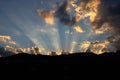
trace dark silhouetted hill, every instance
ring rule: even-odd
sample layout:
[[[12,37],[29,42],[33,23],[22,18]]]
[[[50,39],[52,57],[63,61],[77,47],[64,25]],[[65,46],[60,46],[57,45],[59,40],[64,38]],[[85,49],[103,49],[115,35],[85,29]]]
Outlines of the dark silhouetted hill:
[[[43,74],[44,75],[54,75],[50,77],[56,76],[55,75],[59,77],[61,76],[64,79],[62,80],[67,80],[74,79],[77,75],[82,73],[84,75],[88,74],[87,75],[91,74],[94,75],[98,73],[107,74],[109,73],[112,74],[120,71],[120,65],[119,67],[120,61],[120,55],[119,51],[115,53],[106,53],[99,55],[98,55],[91,53],[78,53],[67,55],[55,56],[37,55],[31,55],[23,53],[22,53],[15,55],[7,57],[1,57],[0,60],[0,69],[4,72],[8,73],[15,72],[13,73],[23,72],[21,73],[28,72],[26,73],[34,74],[35,72],[39,72]]]
[[[26,53],[22,53],[15,55],[7,57],[1,57],[0,59],[0,63],[10,64],[14,63],[25,64],[86,64],[97,63],[95,64],[100,63],[104,63],[111,62],[109,63],[114,62],[112,63],[120,62],[120,53],[118,52],[114,53],[110,52],[112,53],[106,53],[99,55],[98,55],[91,53],[76,53],[67,55],[55,56],[38,55],[31,55]]]
[[[67,55],[63,55],[57,56],[58,55],[54,56],[40,55],[31,55],[26,53],[22,53],[6,57],[1,57],[0,59],[0,63],[5,63],[10,64],[14,63],[27,64],[80,64],[84,63],[82,64],[96,63],[100,63],[115,62],[113,63],[118,62],[120,62],[120,53],[118,52],[114,53],[110,52],[112,53],[106,53],[98,55],[91,53],[76,53]]]
[[[0,63],[7,64],[19,63],[20,64],[87,64],[96,63],[94,64],[101,63],[115,63],[120,62],[120,55],[119,51],[115,53],[110,52],[112,53],[106,53],[98,55],[91,53],[77,53],[66,55],[55,56],[39,55],[31,55],[26,53],[22,53],[6,57],[1,57],[0,59]]]

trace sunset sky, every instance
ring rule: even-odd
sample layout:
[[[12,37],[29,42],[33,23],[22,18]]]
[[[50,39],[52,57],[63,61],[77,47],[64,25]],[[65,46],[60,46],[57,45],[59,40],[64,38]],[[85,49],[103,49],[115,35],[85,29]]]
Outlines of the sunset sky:
[[[71,52],[84,52],[90,48],[92,52],[99,53],[111,50],[112,51],[119,50],[120,44],[120,14],[120,0],[0,0],[0,46],[3,47],[10,46],[14,48],[30,48],[34,46],[36,46],[44,50],[42,54],[47,54],[46,51],[54,51],[58,52],[62,50],[65,50]]]

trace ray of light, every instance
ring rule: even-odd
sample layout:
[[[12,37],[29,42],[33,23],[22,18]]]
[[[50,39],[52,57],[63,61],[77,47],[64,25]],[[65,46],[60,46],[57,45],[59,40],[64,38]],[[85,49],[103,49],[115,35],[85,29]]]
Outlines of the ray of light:
[[[76,52],[75,49],[76,44],[77,46],[77,41],[80,34],[76,32],[73,32],[71,44],[70,43],[71,46],[70,53],[72,53]]]
[[[47,32],[47,36],[49,37],[47,37],[50,42],[50,43],[47,44],[50,45],[51,45],[51,49],[49,50],[54,51],[60,51],[60,40],[59,42],[60,38],[59,40],[59,34],[58,29],[56,24],[52,25],[46,25],[45,29]]]
[[[78,51],[85,52],[87,51],[85,50],[80,48],[80,47],[85,40],[88,41],[89,41],[88,44],[84,44],[87,46],[88,49],[89,43],[90,41],[90,44],[93,40],[93,42],[97,39],[99,39],[100,41],[104,41],[104,37],[103,36],[101,40],[99,36],[104,33],[104,28],[105,27],[101,28],[101,32],[99,32],[95,33],[91,26],[92,26],[91,24],[83,25],[80,21],[79,25],[82,25],[82,28],[76,28],[72,26],[67,26],[67,27],[63,25],[58,25],[62,23],[58,23],[57,20],[51,22],[49,18],[48,20],[51,24],[47,24],[48,22],[46,23],[39,19],[37,13],[35,13],[35,7],[31,9],[29,9],[25,7],[24,9],[16,5],[16,7],[12,11],[8,9],[3,10],[6,14],[6,15],[11,21],[12,22],[17,26],[20,31],[22,31],[25,36],[35,44],[35,46],[37,46],[41,48],[45,48],[45,51],[43,51],[43,54],[47,54],[48,52],[53,51],[58,52],[56,53],[61,54],[60,51],[64,49],[65,50],[70,51],[70,53],[73,53]],[[86,19],[89,21],[88,24],[90,21],[94,21],[95,15],[96,14],[89,13],[91,14],[87,14],[85,17],[89,15],[92,15],[92,17]],[[81,29],[85,29],[85,33],[81,33],[84,31]],[[19,42],[17,46],[21,47],[21,44],[20,46]],[[27,11],[28,9],[27,13],[24,13],[26,9]],[[27,45],[23,43],[22,45]],[[107,29],[105,31],[110,29],[105,28]],[[54,16],[51,17],[54,18]],[[33,46],[28,46],[31,47]],[[96,1],[98,0],[94,0]],[[36,7],[38,7],[37,5]],[[19,36],[19,33],[18,34]],[[22,40],[22,37],[21,38]],[[81,45],[78,45],[79,44]]]
[[[36,24],[35,21],[30,19],[21,12],[20,13],[19,9],[16,11],[22,15],[17,16],[19,15],[15,15],[12,13],[7,14],[9,13],[7,12],[6,12],[8,17],[12,20],[10,21],[12,21],[24,32],[25,32],[24,36],[25,34],[28,38],[29,36],[30,41],[31,39],[35,45],[42,47],[43,47],[47,50],[50,51],[54,50],[52,51],[60,51],[60,43],[59,39],[60,41],[59,37],[59,33],[57,28],[56,25],[52,26],[46,24],[42,26],[44,27],[38,26],[40,27],[36,26],[38,27],[35,26],[40,24]],[[38,31],[38,29],[41,30],[39,29],[44,28],[47,32],[47,34],[40,34],[39,36],[39,32],[34,31],[37,29]],[[24,19],[25,20],[25,24],[23,21],[20,20]]]
[[[25,17],[27,16],[22,15],[22,14],[18,16],[16,15],[11,14],[13,13],[9,14],[11,13],[7,14],[7,15],[11,20],[11,21],[15,22],[13,23],[16,24],[25,34],[23,35],[25,35],[37,45],[40,43],[36,43],[32,37],[34,37],[35,36],[33,32],[35,28],[35,26],[36,24],[32,22],[35,22],[31,20],[26,20],[27,18]],[[24,19],[25,21],[26,19],[25,24],[23,23],[24,22],[19,19],[20,17],[22,18],[26,18]],[[43,47],[44,46],[46,46],[45,42],[42,42],[42,41],[46,41],[45,40],[41,40],[41,42],[43,43]],[[6,11],[6,13],[7,13],[7,12]],[[32,34],[34,35],[31,35]],[[40,37],[41,37],[41,36],[40,35]],[[36,38],[37,40],[37,37]],[[24,45],[24,44],[23,43],[23,45]],[[25,43],[25,45],[26,45],[26,44]],[[39,44],[39,46],[40,46],[40,45]],[[47,47],[45,47],[45,48],[46,48]]]

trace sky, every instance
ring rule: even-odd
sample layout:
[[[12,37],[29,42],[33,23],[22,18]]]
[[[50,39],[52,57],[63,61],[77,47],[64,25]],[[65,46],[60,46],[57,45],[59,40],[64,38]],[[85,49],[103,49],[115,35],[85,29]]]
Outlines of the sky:
[[[0,46],[4,47],[8,46],[14,48],[20,48],[24,49],[29,48],[36,46],[42,49],[43,50],[43,54],[47,54],[47,52],[52,51],[59,52],[63,50],[71,52],[84,52],[89,49],[91,49],[91,51],[96,53],[100,53],[111,50],[112,51],[119,50],[120,34],[119,35],[120,28],[119,30],[120,25],[119,21],[120,15],[120,10],[119,12],[120,4],[120,0],[0,0]]]

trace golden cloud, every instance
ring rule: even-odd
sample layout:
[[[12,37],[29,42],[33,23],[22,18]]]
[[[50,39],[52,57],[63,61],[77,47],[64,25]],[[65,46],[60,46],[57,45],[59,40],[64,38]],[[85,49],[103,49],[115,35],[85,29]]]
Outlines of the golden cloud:
[[[38,9],[37,12],[40,17],[43,18],[46,23],[51,24],[53,25],[54,23],[54,11],[53,10],[49,11],[45,11],[41,9]]]
[[[81,49],[83,49],[83,52],[86,52],[89,48],[91,44],[92,43],[88,41],[84,41],[80,46]]]
[[[76,25],[72,28],[74,28],[76,32],[83,33],[85,31],[78,25]]]
[[[83,49],[83,52],[87,52],[88,51],[92,52],[96,54],[101,54],[105,52],[109,52],[110,50],[109,51],[107,46],[111,43],[110,42],[106,40],[102,42],[98,41],[93,42],[87,41],[83,42],[80,46],[81,49]]]
[[[97,9],[100,3],[100,0],[91,0],[88,2],[81,0],[83,1],[80,1],[79,5],[77,5],[73,2],[72,4],[71,2],[72,7],[74,7],[77,14],[78,13],[81,18],[79,19],[83,19],[87,17],[90,17],[90,21],[93,22],[94,21],[96,16],[97,16],[98,12],[98,9]]]
[[[9,51],[15,54],[18,54],[17,50],[11,46],[7,45],[5,47],[5,51]]]
[[[10,36],[0,36],[0,41],[4,43],[15,45],[17,43],[13,41],[12,40]]]
[[[112,30],[112,29],[107,23],[103,23],[105,24],[100,27],[101,28],[95,29],[95,33],[98,34],[103,34],[105,32],[111,32]]]

